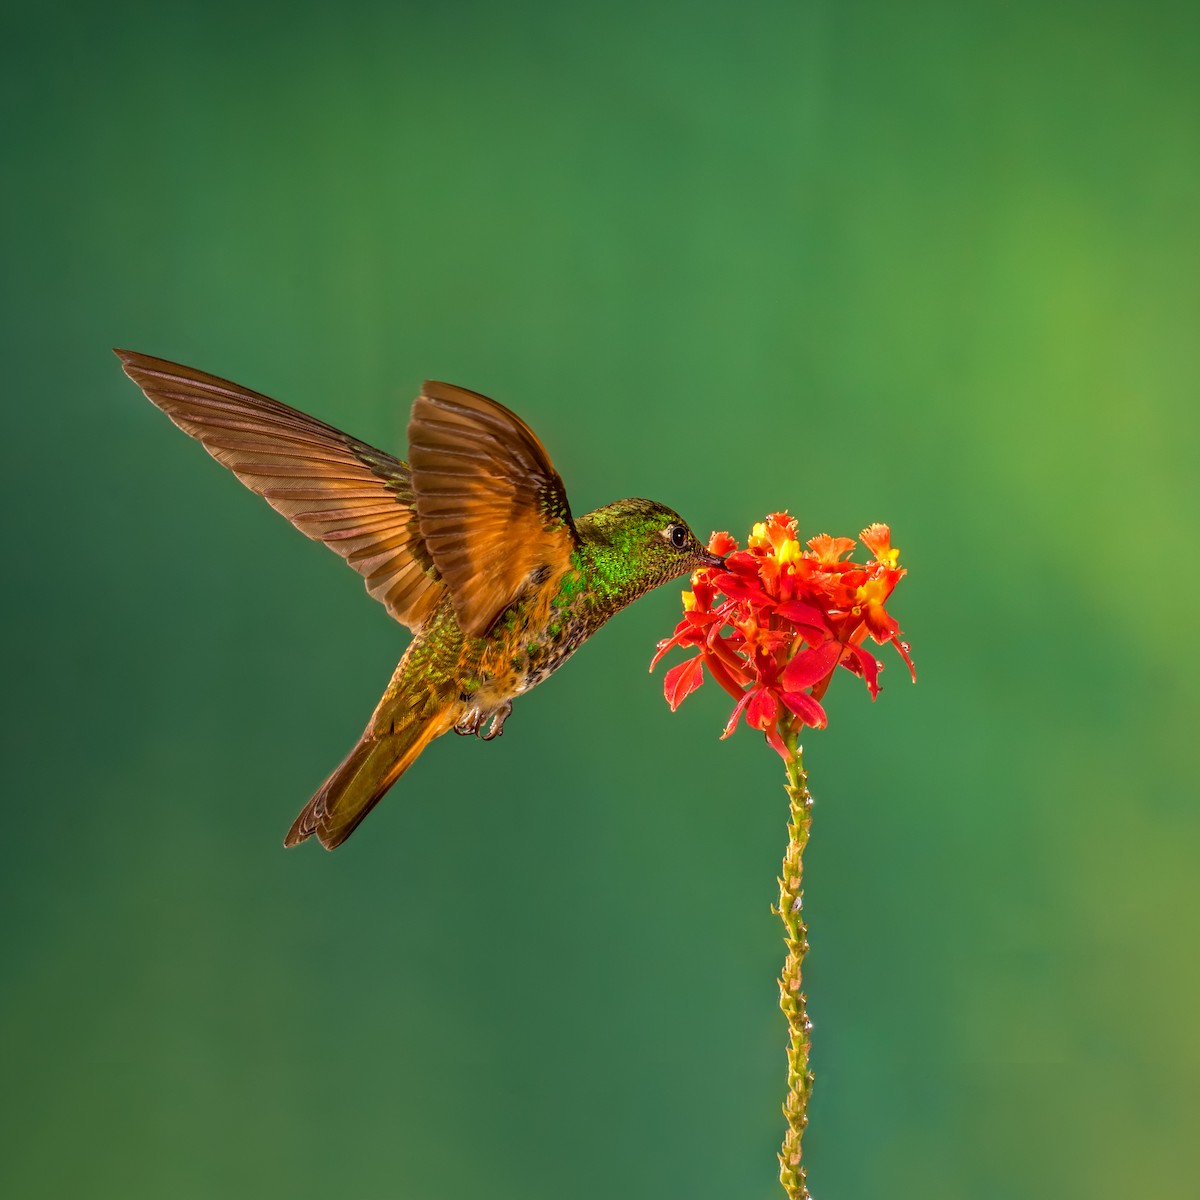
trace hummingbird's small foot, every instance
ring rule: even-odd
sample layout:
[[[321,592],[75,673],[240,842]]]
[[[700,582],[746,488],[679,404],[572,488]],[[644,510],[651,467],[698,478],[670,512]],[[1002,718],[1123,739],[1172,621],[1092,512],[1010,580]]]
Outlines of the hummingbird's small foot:
[[[492,715],[490,724],[486,733],[480,733],[476,729],[476,736],[485,741],[489,741],[502,735],[504,725],[512,710],[512,701],[506,701],[503,707]]]
[[[485,717],[478,708],[472,708],[454,727],[454,732],[461,736],[477,735]]]
[[[500,709],[490,712],[486,712],[477,707],[472,707],[454,727],[455,733],[465,736],[473,735],[486,742],[502,735],[504,723],[512,711],[512,701],[507,701]],[[480,732],[490,718],[490,724],[486,732]]]

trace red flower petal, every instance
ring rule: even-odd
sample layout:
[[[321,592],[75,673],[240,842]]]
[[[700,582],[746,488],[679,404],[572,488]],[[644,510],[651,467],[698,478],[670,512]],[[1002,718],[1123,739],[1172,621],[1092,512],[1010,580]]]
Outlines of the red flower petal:
[[[778,714],[778,701],[770,689],[764,687],[755,690],[751,701],[747,707],[746,718],[748,724],[759,729],[766,729],[774,725]]]
[[[708,549],[710,553],[724,557],[728,555],[737,549],[737,542],[728,532],[722,531],[712,533],[708,545]]]
[[[864,615],[866,625],[873,639],[880,644],[886,644],[899,634],[899,624],[886,611],[881,604],[868,607]]]
[[[652,672],[657,664],[670,649],[690,644],[703,644],[703,637],[693,636],[694,630],[685,620],[680,622],[671,638],[660,641],[657,646],[657,651],[648,669]]]
[[[736,729],[739,718],[753,697],[753,690],[745,693],[736,705],[729,719],[721,736],[721,740],[728,738]]]
[[[674,712],[683,700],[703,683],[703,655],[697,656],[668,670],[664,678],[664,696]]]
[[[790,761],[791,756],[781,736],[777,725],[771,725],[763,731],[768,744],[786,761]]]
[[[816,684],[827,677],[835,668],[844,650],[836,641],[830,640],[817,645],[807,648],[790,660],[783,670],[781,681],[786,692],[799,692]]]
[[[822,565],[830,565],[837,564],[842,557],[854,548],[854,539],[848,538],[835,538],[823,533],[812,538],[806,543]]]
[[[763,606],[772,607],[777,602],[754,582],[744,577],[727,572],[716,575],[715,584],[728,598]]]
[[[666,639],[658,643],[656,652],[649,667],[649,671],[653,672],[658,663],[675,644],[673,639]]]
[[[804,692],[790,692],[784,691],[781,696],[785,705],[800,718],[803,724],[818,728],[825,728],[827,724],[827,715],[819,702]]]
[[[753,579],[758,577],[761,559],[748,551],[738,551],[726,557],[726,571],[746,575]]]
[[[740,669],[735,672],[719,658],[706,650],[705,655],[705,664],[712,675],[715,682],[736,700],[741,700],[745,687],[751,681],[748,673]]]
[[[880,687],[878,683],[878,675],[882,665],[870,650],[862,646],[849,646],[850,655],[843,661],[843,665],[854,673],[862,676],[873,700],[877,698]]]
[[[896,648],[909,668],[912,681],[916,683],[916,677],[915,666],[910,656],[908,643],[900,640],[898,635],[890,640]]]
[[[775,610],[778,615],[793,624],[806,628],[821,629],[825,628],[825,619],[822,610],[816,606],[802,601],[792,600],[778,605]]]
[[[859,538],[863,543],[876,557],[878,561],[885,562],[889,565],[894,565],[897,552],[892,550],[890,543],[890,529],[887,524],[879,523],[874,523],[860,532]]]

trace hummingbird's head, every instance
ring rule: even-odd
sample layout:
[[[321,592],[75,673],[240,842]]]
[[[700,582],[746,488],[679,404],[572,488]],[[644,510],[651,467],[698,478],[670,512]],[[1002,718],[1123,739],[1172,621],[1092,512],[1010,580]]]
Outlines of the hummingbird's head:
[[[625,499],[593,511],[578,519],[577,525],[583,544],[591,548],[598,559],[608,559],[610,571],[620,576],[619,585],[628,595],[625,603],[653,587],[704,567],[724,566],[724,559],[709,552],[680,515],[664,505],[642,499]]]

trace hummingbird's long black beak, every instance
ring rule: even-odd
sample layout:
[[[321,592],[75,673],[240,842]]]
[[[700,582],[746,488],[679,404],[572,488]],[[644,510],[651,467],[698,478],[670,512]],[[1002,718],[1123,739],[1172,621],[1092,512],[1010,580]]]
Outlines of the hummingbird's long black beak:
[[[726,564],[725,558],[705,551],[702,557],[702,565],[709,568],[724,568]]]

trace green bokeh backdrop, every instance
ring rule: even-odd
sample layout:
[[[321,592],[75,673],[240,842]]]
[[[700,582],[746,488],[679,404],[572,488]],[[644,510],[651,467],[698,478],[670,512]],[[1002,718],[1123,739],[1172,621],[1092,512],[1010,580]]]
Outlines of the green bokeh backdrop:
[[[1198,660],[1191,629],[1197,593],[1200,131],[1196,8],[1175,4],[757,4],[135,5],[31,4],[5,15],[3,228],[4,789],[0,1193],[16,1198],[772,1198],[784,1059],[772,901],[786,814],[780,763],[749,730],[719,744],[726,703],[710,686],[671,717],[645,664],[677,614],[678,587],[663,588],[617,619],[549,685],[521,701],[501,743],[438,742],[343,852],[282,851],[282,831],[360,730],[406,639],[334,555],[300,537],[156,413],[121,374],[108,348],[122,344],[233,377],[397,451],[420,379],[450,378],[509,402],[544,436],[580,510],[629,494],[662,498],[707,533],[788,505],[810,533],[890,520],[910,573],[894,600],[919,665],[916,689],[892,660],[876,706],[846,677],[831,696],[831,728],[806,746],[817,802],[806,884],[817,1081],[806,1153],[817,1198],[1194,1197],[1200,1164]]]

